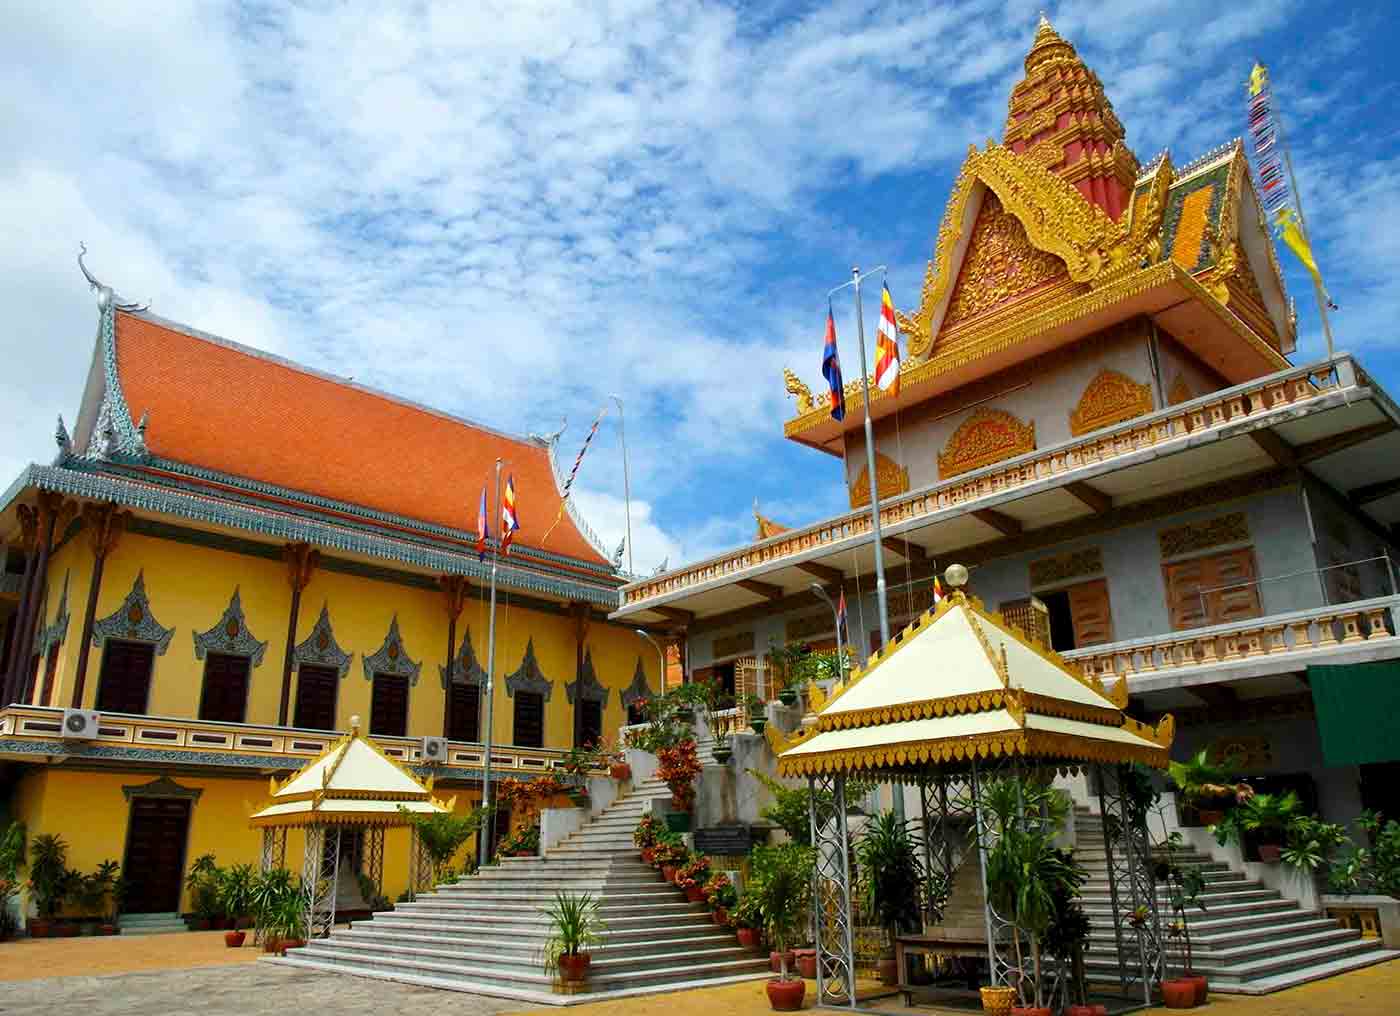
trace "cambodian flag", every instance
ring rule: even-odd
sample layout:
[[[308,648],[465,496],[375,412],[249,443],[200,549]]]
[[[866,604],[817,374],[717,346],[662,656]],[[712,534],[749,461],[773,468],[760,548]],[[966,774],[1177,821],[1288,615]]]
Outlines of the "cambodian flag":
[[[513,478],[513,474],[507,481],[501,507],[501,524],[502,528],[501,547],[503,553],[509,553],[512,540],[515,533],[519,528],[516,506],[516,498]]]
[[[487,512],[487,496],[486,487],[483,486],[480,499],[477,523],[478,534],[476,544],[476,548],[478,552],[480,561],[484,561],[489,533],[489,528]]]
[[[843,587],[840,592],[837,608],[837,638],[845,641],[847,629],[847,603]]]
[[[830,406],[831,416],[838,421],[843,420],[845,413],[844,389],[837,347],[833,315],[829,304],[822,364],[822,373],[828,382],[830,390]]]

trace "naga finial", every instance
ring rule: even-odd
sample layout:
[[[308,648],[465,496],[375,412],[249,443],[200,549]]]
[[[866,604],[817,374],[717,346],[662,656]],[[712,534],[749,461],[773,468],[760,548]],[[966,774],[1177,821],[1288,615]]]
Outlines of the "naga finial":
[[[784,374],[785,388],[787,393],[797,397],[797,410],[799,414],[805,413],[815,408],[815,403],[810,389],[791,369],[784,367]]]
[[[79,241],[80,252],[77,258],[79,267],[90,287],[97,295],[97,300],[99,307],[104,309],[115,300],[112,288],[100,282],[89,270],[86,266],[84,260],[87,250],[85,243]],[[148,309],[149,304],[139,304],[127,302],[114,303],[116,309],[131,312],[139,312]]]
[[[561,427],[556,431],[544,434],[540,434],[532,432],[529,436],[533,440],[547,447],[551,447],[558,442],[563,433],[567,428],[567,417],[561,418]]]
[[[70,435],[60,413],[57,419],[55,438],[59,451],[55,464],[60,464],[73,456],[73,449]]]
[[[612,565],[615,571],[620,570],[626,544],[626,537],[624,536],[620,542],[612,558]]]

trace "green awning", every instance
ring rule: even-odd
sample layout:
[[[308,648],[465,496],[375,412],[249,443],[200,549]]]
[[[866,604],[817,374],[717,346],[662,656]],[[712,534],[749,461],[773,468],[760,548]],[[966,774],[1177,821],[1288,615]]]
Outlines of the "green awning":
[[[1383,661],[1341,666],[1308,666],[1307,672],[1322,742],[1325,765],[1330,766],[1355,765],[1400,760],[1400,661]]]

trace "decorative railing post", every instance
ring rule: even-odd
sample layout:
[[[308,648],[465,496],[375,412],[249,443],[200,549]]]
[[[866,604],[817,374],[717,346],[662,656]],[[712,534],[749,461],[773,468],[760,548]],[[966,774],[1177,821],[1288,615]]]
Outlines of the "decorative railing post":
[[[1125,996],[1136,983],[1141,983],[1143,1004],[1150,1004],[1153,992],[1162,979],[1164,959],[1156,888],[1144,815],[1137,815],[1129,796],[1129,785],[1124,776],[1125,767],[1098,765],[1097,770],[1110,898],[1121,987]],[[1125,919],[1131,924],[1136,942],[1136,957],[1131,957],[1133,942],[1126,942],[1122,924]],[[1126,916],[1121,911],[1125,904],[1131,907]]]
[[[813,896],[818,1006],[837,999],[852,1008],[856,1008],[854,942],[852,923],[849,859],[849,835],[846,821],[845,774],[809,777],[809,813],[815,857]],[[835,812],[829,816],[820,813],[816,804],[820,791],[831,792]]]

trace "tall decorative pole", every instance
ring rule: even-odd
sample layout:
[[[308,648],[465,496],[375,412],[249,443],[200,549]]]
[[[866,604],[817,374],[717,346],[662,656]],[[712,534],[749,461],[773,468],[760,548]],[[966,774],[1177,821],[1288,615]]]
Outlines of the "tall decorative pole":
[[[450,738],[452,691],[456,646],[456,624],[464,605],[469,586],[465,577],[460,575],[444,575],[439,577],[439,584],[443,591],[446,611],[448,615],[448,640],[446,662],[446,678],[444,684],[444,702],[442,728],[444,738]]]
[[[496,614],[497,582],[500,542],[498,537],[493,548],[490,576],[490,587],[487,662],[485,687],[486,705],[482,791],[481,807],[489,810],[491,803],[491,759],[493,746],[495,630]],[[490,831],[495,828],[495,821],[488,811],[484,832],[479,834],[478,865],[484,867],[488,861],[491,842]],[[502,459],[497,458],[495,465],[495,503],[496,519],[500,519],[500,480]]]
[[[60,513],[64,516],[63,529],[77,506],[70,502],[64,503],[62,495],[51,492],[40,492],[38,496],[38,536],[37,559],[31,581],[29,603],[18,632],[19,642],[13,655],[13,668],[10,678],[11,699],[21,696],[27,686],[32,665],[32,649],[39,618],[43,610],[43,592],[46,588],[48,563],[55,535],[59,531]]]
[[[622,450],[624,471],[624,491],[626,530],[626,545],[628,565],[628,573],[634,574],[632,533],[630,522],[630,483],[627,450],[625,440],[625,426],[623,414],[623,403],[619,396],[613,394],[611,397],[618,407],[619,415],[619,431]]]
[[[78,651],[75,679],[71,700],[71,708],[82,709],[95,616],[106,560],[115,547],[131,516],[129,512],[118,511],[115,503],[85,505],[82,511],[84,525],[87,529],[94,558],[93,571],[88,593]]]
[[[21,545],[25,552],[25,567],[21,582],[21,596],[18,605],[9,622],[4,663],[0,676],[0,705],[9,704],[19,698],[19,690],[14,687],[13,676],[16,669],[15,660],[20,651],[21,632],[32,600],[37,594],[32,591],[39,536],[38,512],[26,504],[21,504],[16,508],[22,532]]]
[[[845,656],[839,609],[826,590],[820,583],[812,582],[809,587],[815,595],[824,601],[833,612],[838,659],[838,682],[843,682],[845,677]]]
[[[319,562],[320,554],[306,542],[284,545],[283,556],[288,568],[288,578],[292,590],[280,698],[278,726],[287,726],[289,721],[291,678],[301,595],[308,584]]]

